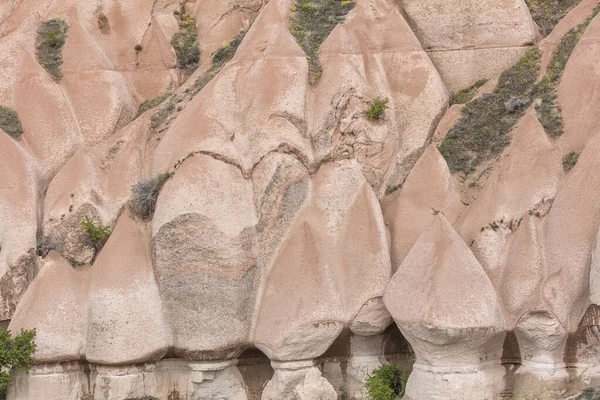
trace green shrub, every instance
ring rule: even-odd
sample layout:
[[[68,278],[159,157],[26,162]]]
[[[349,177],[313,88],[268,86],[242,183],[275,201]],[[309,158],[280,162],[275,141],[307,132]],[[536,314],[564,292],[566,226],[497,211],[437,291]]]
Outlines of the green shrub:
[[[355,1],[327,0],[303,0],[293,5],[292,10],[294,13],[291,18],[291,22],[290,31],[306,54],[308,59],[311,83],[316,83],[319,79],[322,73],[322,68],[319,62],[318,51],[322,43],[329,35],[336,25],[345,21],[346,16],[355,6]]]
[[[136,115],[136,118],[145,112],[159,105],[165,101],[172,93],[170,92],[166,92],[152,99],[147,100],[141,103],[139,107],[138,111]]]
[[[0,128],[10,136],[14,138],[19,138],[23,131],[18,115],[15,110],[7,107],[0,106]]]
[[[162,188],[171,175],[168,173],[163,173],[151,178],[143,180],[135,184],[132,188],[132,193],[131,206],[132,210],[143,218],[147,220],[151,219],[154,213],[157,199]]]
[[[377,120],[381,118],[384,114],[385,110],[389,108],[389,98],[383,98],[378,97],[371,101],[370,106],[365,111],[365,113],[369,119]]]
[[[488,79],[481,79],[476,82],[468,88],[462,89],[454,93],[453,94],[450,100],[450,105],[459,104],[465,104],[472,100],[477,93],[478,89],[486,83],[488,82]]]
[[[91,244],[98,250],[105,244],[112,232],[110,226],[105,226],[101,224],[94,221],[87,216],[86,216],[80,224],[87,236]]]
[[[578,160],[579,156],[579,154],[575,152],[571,152],[564,156],[562,161],[564,170],[568,172],[569,171],[575,166]]]
[[[62,19],[57,19],[43,21],[37,31],[36,46],[36,55],[39,63],[57,82],[62,76],[60,67],[62,63],[62,48],[65,42],[68,28],[68,24]]]
[[[544,36],[548,35],[566,14],[579,4],[581,0],[526,0],[527,5],[531,13],[534,20],[540,28],[541,32]]]
[[[365,386],[371,400],[393,400],[401,398],[404,394],[409,375],[408,371],[402,374],[398,366],[390,364],[383,364],[370,375],[367,379]]]
[[[535,96],[541,99],[536,108],[536,112],[539,120],[548,135],[555,137],[560,136],[564,133],[561,109],[557,99],[557,88],[567,63],[571,55],[582,36],[585,30],[592,20],[600,11],[600,4],[595,9],[590,17],[576,28],[571,30],[565,34],[558,45],[548,66],[545,76],[536,87],[536,91]]]
[[[12,383],[13,376],[15,372],[27,372],[33,361],[33,354],[36,349],[36,345],[34,341],[36,334],[35,330],[21,330],[20,334],[13,339],[11,335],[10,331],[0,330],[0,399],[5,399],[7,390]]]
[[[541,51],[535,48],[526,52],[516,64],[501,74],[497,85],[493,92],[485,95],[466,104],[457,123],[448,133],[439,147],[440,152],[446,160],[451,171],[469,173],[475,170],[479,164],[501,153],[510,142],[509,133],[523,114],[526,108],[531,102],[531,97],[540,66]]]
[[[143,46],[141,44],[137,44],[134,49],[135,49],[136,52],[141,52],[143,50]]]
[[[194,17],[185,11],[185,8],[182,4],[180,13],[175,15],[179,20],[179,29],[173,36],[170,42],[175,51],[177,58],[177,67],[181,70],[187,73],[191,73],[197,69],[199,65],[200,54],[199,45],[197,40],[196,27],[196,23]]]

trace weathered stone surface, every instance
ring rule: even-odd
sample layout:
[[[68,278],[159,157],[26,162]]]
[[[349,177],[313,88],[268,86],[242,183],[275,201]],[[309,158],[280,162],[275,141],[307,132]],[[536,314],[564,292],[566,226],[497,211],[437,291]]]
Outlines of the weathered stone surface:
[[[39,273],[25,294],[9,326],[10,331],[18,332],[22,329],[36,329],[37,333],[36,339],[37,349],[35,356],[37,363],[52,363],[79,360],[85,357],[88,306],[88,294],[90,278],[90,269],[75,269],[63,258],[52,250],[42,265]]]
[[[435,146],[431,144],[424,152],[401,188],[389,198],[382,202],[382,206],[386,223],[390,230],[391,242],[391,256],[393,268],[397,269],[422,233],[428,229],[437,214],[441,213],[451,220],[455,220],[464,207],[460,202],[459,195],[454,186],[450,172],[445,161]]]
[[[293,360],[313,358],[321,355],[337,337],[344,326],[348,326],[367,300],[381,296],[390,273],[390,268],[382,216],[373,192],[361,173],[357,162],[338,162],[324,165],[309,183],[309,197],[301,211],[297,213],[287,235],[280,243],[271,265],[262,267],[266,275],[263,279],[261,296],[254,331],[254,343],[273,360]],[[344,245],[349,242],[354,243],[350,249]],[[293,314],[282,310],[295,310]]]
[[[154,264],[156,278],[163,301],[165,316],[173,331],[174,350],[177,355],[192,359],[212,359],[229,358],[242,351],[249,341],[250,327],[256,293],[257,274],[255,241],[256,217],[251,183],[243,178],[238,168],[204,155],[196,155],[183,162],[161,192],[152,224]]]
[[[0,177],[0,232],[0,320],[10,319],[15,311],[16,306],[37,272],[37,261],[35,255],[38,208],[38,181],[35,170],[31,165],[32,161],[28,154],[20,147],[18,143],[0,129],[0,168],[3,172]]]
[[[110,238],[97,259],[91,271],[91,276],[86,347],[86,359],[91,362],[101,364],[130,364],[154,360],[162,358],[171,344],[170,331],[165,322],[160,296],[152,268],[149,228],[139,221],[133,220],[131,215],[123,212]]]
[[[436,0],[426,2],[415,0],[401,0],[400,3],[424,49],[428,51],[450,90],[456,90],[469,86],[477,80],[483,78],[490,78],[500,73],[517,60],[524,51],[523,47],[534,43],[537,38],[537,30],[524,2],[517,0],[494,1],[490,0],[454,0],[450,1]]]
[[[541,43],[524,0],[417,0],[328,1],[331,7],[349,7],[345,18],[316,43],[320,74],[299,44],[290,20],[320,7],[315,0],[301,6],[297,0],[116,1],[5,0],[0,7],[0,106],[15,109],[24,131],[17,139],[0,132],[0,317],[15,333],[21,328],[38,328],[36,364],[29,375],[18,374],[10,400],[150,400],[366,399],[366,377],[384,361],[411,372],[406,399],[566,398],[586,387],[600,386],[598,309],[600,205],[598,91],[598,18],[590,24],[566,66],[557,90],[566,132],[555,139],[544,132],[533,101],[508,136],[510,145],[469,174],[452,174],[436,147],[460,117],[464,105],[448,106],[449,93],[485,77],[491,80],[476,94],[480,98],[497,86],[498,76],[528,48],[540,45],[543,74],[561,37],[589,17],[596,1],[582,0]],[[41,21],[61,17],[70,25],[62,52],[62,79],[54,80],[37,60],[36,37]],[[158,195],[155,215],[143,220],[129,212],[133,184],[167,172],[168,179]],[[171,42],[175,32],[195,26],[201,56],[197,71],[181,71]],[[106,244],[94,246],[80,226],[86,216],[114,231]],[[369,119],[365,111],[376,97],[389,99],[379,119]],[[165,102],[137,116],[140,103],[164,93]],[[562,159],[571,152],[582,154],[572,170]],[[213,69],[214,52],[227,62]],[[247,30],[241,45],[229,40]]]
[[[338,397],[336,392],[332,385],[326,379],[322,377],[321,372],[314,366],[313,361],[289,361],[285,362],[273,362],[272,365],[275,371],[273,378],[268,383],[263,391],[262,400],[291,400],[295,399],[300,400],[336,400]]]
[[[416,364],[408,383],[407,396],[414,399],[452,398],[462,386],[465,398],[494,398],[499,395],[502,388],[503,368],[499,365],[504,337],[505,322],[492,285],[481,266],[466,245],[444,217],[440,213],[427,231],[423,233],[396,272],[384,294],[384,302],[406,338],[411,344],[416,354]]]

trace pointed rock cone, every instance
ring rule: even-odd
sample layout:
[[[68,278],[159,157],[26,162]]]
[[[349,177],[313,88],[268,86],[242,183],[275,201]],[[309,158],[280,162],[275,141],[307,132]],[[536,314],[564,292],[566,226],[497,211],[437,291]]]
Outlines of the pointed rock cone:
[[[413,347],[417,359],[407,386],[407,397],[416,400],[461,398],[477,400],[497,398],[503,388],[504,370],[500,363],[505,332],[505,321],[493,287],[484,271],[467,246],[442,214],[438,214],[431,226],[417,241],[393,277],[384,296],[384,302],[405,337]]]

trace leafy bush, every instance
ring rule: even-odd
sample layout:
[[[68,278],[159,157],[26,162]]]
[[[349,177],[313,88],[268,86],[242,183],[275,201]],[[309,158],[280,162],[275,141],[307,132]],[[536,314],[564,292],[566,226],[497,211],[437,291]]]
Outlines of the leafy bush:
[[[527,51],[516,64],[501,74],[499,81],[494,91],[470,102],[463,109],[459,121],[448,133],[439,147],[440,152],[446,160],[451,171],[469,173],[475,170],[479,164],[501,153],[510,142],[509,133],[525,111],[525,105],[531,103],[531,97],[540,67],[541,52],[536,48]]]
[[[179,13],[174,15],[179,18],[179,29],[173,36],[170,42],[175,51],[177,58],[177,67],[181,70],[187,73],[191,73],[197,69],[199,65],[200,53],[196,31],[196,23],[194,17],[185,11],[185,6],[182,5]]]
[[[98,224],[91,219],[87,215],[80,224],[87,236],[91,244],[97,249],[99,249],[105,244],[112,232],[110,226],[105,226],[99,223]]]
[[[450,105],[459,104],[465,104],[472,100],[477,93],[478,89],[486,83],[488,82],[488,79],[481,79],[476,82],[468,88],[462,89],[454,93],[451,97],[450,101]]]
[[[60,68],[62,62],[62,48],[65,42],[68,28],[68,24],[62,19],[49,19],[42,22],[37,32],[36,47],[36,55],[39,63],[57,82],[62,76]]]
[[[7,107],[0,106],[0,128],[9,135],[14,138],[18,138],[23,132],[23,131],[18,115],[15,110]]]
[[[138,111],[136,115],[136,118],[140,115],[149,110],[159,105],[165,101],[171,94],[171,92],[166,92],[152,99],[147,100],[141,103],[139,107]]]
[[[579,156],[579,154],[574,152],[571,152],[564,156],[562,161],[564,170],[568,172],[569,171],[575,166],[578,160]]]
[[[377,96],[371,103],[368,109],[365,110],[365,113],[369,119],[373,119],[375,120],[380,119],[383,115],[384,111],[389,108],[388,104],[390,103],[388,98],[383,99]]]
[[[15,372],[27,372],[33,361],[33,354],[37,348],[34,340],[36,334],[35,330],[21,330],[20,334],[13,339],[11,335],[10,331],[0,330],[0,399],[5,399],[8,387],[12,384],[12,379]]]
[[[581,0],[526,0],[527,5],[531,13],[534,20],[540,28],[541,32],[544,36],[548,35],[566,14],[579,4]]]
[[[401,375],[401,372],[398,366],[390,364],[383,364],[368,377],[365,386],[371,400],[393,400],[403,397],[405,391],[409,373],[407,372]]]
[[[151,219],[154,213],[157,199],[162,188],[171,175],[168,173],[162,173],[153,178],[143,180],[135,184],[132,188],[132,193],[131,206],[132,210],[143,218],[148,220]]]
[[[318,53],[320,46],[329,35],[336,25],[344,22],[347,14],[351,10],[355,7],[355,1],[327,0],[302,0],[292,7],[293,14],[291,20],[290,31],[306,54],[309,64],[309,69],[311,73],[310,78],[310,83],[316,83],[319,79],[322,73],[322,68],[319,62]]]
[[[134,49],[135,49],[136,52],[139,52],[143,50],[143,46],[141,44],[137,44]]]

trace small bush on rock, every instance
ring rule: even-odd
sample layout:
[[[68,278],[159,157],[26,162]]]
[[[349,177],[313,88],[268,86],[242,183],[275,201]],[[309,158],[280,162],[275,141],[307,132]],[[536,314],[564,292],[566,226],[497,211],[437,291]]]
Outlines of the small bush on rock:
[[[179,19],[179,29],[173,36],[171,40],[171,44],[177,56],[177,67],[181,70],[187,73],[191,73],[197,69],[199,65],[200,55],[199,45],[197,39],[195,18],[192,15],[185,11],[185,6],[182,5],[179,13],[174,15]]]
[[[478,89],[486,83],[488,82],[488,79],[481,79],[469,87],[458,91],[453,94],[450,100],[450,105],[459,104],[465,104],[472,100],[477,93]]]
[[[108,27],[108,19],[106,15],[104,13],[100,12],[99,12],[97,16],[97,23],[100,30],[102,30]]]
[[[171,94],[171,92],[166,92],[152,99],[146,100],[140,104],[138,111],[136,115],[136,118],[140,115],[149,110],[159,105],[165,101]]]
[[[7,107],[0,106],[0,129],[4,130],[8,135],[14,138],[19,138],[23,131],[18,115],[15,110]]]
[[[409,374],[407,371],[402,375],[398,366],[390,364],[384,364],[373,372],[367,379],[365,386],[371,400],[393,400],[401,398],[404,394]]]
[[[62,48],[65,42],[68,28],[68,24],[61,18],[47,20],[42,22],[37,32],[36,47],[36,55],[39,63],[57,82],[62,76],[60,67],[62,63]]]
[[[93,220],[86,216],[80,224],[87,236],[90,242],[96,249],[100,249],[105,244],[112,232],[110,226],[105,226],[99,223],[97,223]]]
[[[571,170],[576,164],[578,160],[579,156],[579,154],[574,152],[570,152],[570,153],[564,156],[562,161],[564,170],[567,172]]]
[[[132,193],[131,206],[132,210],[144,219],[151,219],[154,213],[157,199],[162,188],[171,175],[168,173],[162,173],[155,177],[143,180],[135,184],[132,188]]]
[[[13,339],[10,331],[0,330],[0,399],[6,399],[7,390],[12,383],[13,376],[15,372],[27,372],[33,361],[33,354],[36,349],[36,345],[34,341],[36,334],[35,330],[21,330],[21,333]]]
[[[389,108],[389,99],[387,98],[383,99],[378,97],[374,99],[371,103],[370,107],[365,111],[365,113],[369,119],[377,120],[381,118],[384,114],[385,110]]]

